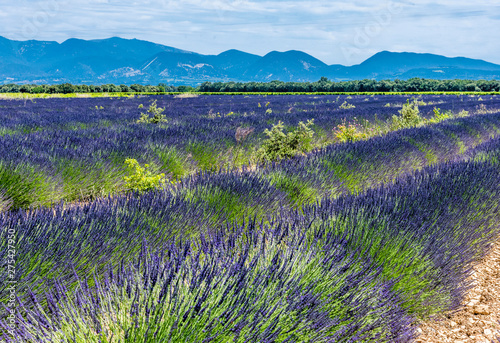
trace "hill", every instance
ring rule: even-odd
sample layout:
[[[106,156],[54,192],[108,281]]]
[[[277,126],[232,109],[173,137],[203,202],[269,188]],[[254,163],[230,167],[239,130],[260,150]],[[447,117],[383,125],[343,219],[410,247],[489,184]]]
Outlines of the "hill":
[[[252,81],[263,82],[275,80],[296,82],[315,81],[324,76],[335,81],[363,79],[408,79],[414,77],[438,79],[500,79],[500,65],[480,60],[461,57],[451,58],[438,55],[404,52],[400,53],[385,51],[376,54],[360,64],[352,66],[328,65],[305,52],[293,50],[284,52],[272,51],[264,56],[260,56],[233,49],[217,55],[205,55],[137,39],[124,39],[117,37],[95,40],[69,39],[61,43],[50,41],[15,41],[0,36],[0,83],[43,83],[50,84],[67,82],[77,84],[103,84],[107,83],[122,84],[154,84],[159,83],[195,85],[205,81]]]

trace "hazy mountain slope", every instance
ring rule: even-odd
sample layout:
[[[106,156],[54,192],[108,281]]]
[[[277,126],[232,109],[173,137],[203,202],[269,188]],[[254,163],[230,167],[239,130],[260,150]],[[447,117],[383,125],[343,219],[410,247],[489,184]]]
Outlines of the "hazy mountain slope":
[[[300,82],[305,81],[316,81],[323,76],[336,81],[362,79],[406,79],[415,77],[439,79],[500,79],[500,65],[480,60],[461,57],[451,58],[438,55],[403,52],[399,53],[384,51],[376,54],[360,64],[352,66],[333,65],[329,66],[314,57],[303,52],[294,50],[283,52],[273,51],[262,57],[234,49],[226,51],[218,55],[204,55],[142,40],[114,38],[95,40],[69,39],[62,43],[47,41],[16,41],[0,37],[0,83],[59,83],[64,82],[94,84],[112,83],[119,84],[152,84],[161,83],[195,85],[205,81],[256,81],[263,82],[275,80]]]
[[[281,52],[274,51],[269,53],[254,63],[243,73],[243,77],[248,80],[261,81],[281,80],[282,81],[303,81],[316,80],[325,74],[327,65],[319,60],[303,52],[292,50],[293,51]]]

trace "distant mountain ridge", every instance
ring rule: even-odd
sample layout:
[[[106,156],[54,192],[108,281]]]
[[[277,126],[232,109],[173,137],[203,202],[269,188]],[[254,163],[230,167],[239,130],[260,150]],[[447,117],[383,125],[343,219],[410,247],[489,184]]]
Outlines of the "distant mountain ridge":
[[[300,82],[315,81],[324,76],[334,81],[343,81],[361,79],[406,79],[414,77],[437,79],[500,79],[500,65],[480,60],[461,57],[451,58],[438,55],[405,52],[401,53],[382,51],[355,66],[328,65],[308,54],[294,50],[283,52],[273,51],[263,56],[256,55],[232,49],[217,55],[204,55],[142,40],[114,38],[94,40],[69,39],[62,43],[47,41],[15,41],[0,36],[0,84],[11,83],[42,83],[49,84],[69,82],[75,84],[155,84],[159,83],[195,85],[205,81],[218,82],[235,81],[246,82],[250,81],[265,82],[275,80]]]

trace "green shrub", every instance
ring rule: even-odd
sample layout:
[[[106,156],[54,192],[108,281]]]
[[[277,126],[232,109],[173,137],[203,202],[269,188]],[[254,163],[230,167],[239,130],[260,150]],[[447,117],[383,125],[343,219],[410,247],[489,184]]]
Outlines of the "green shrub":
[[[351,109],[355,108],[355,105],[353,105],[346,102],[348,101],[343,101],[345,102],[341,105],[340,106],[339,108],[342,109]]]
[[[270,130],[266,129],[264,132],[268,137],[263,143],[258,153],[261,160],[274,161],[292,157],[298,154],[309,152],[312,148],[311,142],[314,133],[310,127],[313,125],[313,119],[306,122],[308,123],[299,122],[298,127],[287,133],[283,132],[284,128],[284,124],[281,121],[274,125]]]
[[[366,135],[362,131],[357,122],[351,123],[346,123],[345,118],[342,123],[337,126],[334,130],[335,141],[343,143],[346,142],[352,142],[357,141],[363,139]]]
[[[437,123],[448,119],[452,119],[454,117],[451,111],[441,112],[439,111],[442,111],[438,108],[434,107],[433,111],[434,113],[434,117],[428,120],[429,123]]]
[[[418,102],[415,98],[411,104],[408,98],[406,105],[405,103],[400,111],[399,109],[400,116],[393,115],[392,119],[392,123],[393,129],[399,129],[417,126],[419,124],[424,120],[421,118],[418,106]]]
[[[159,108],[158,109],[157,104],[155,99],[154,101],[149,107],[147,113],[141,113],[141,116],[139,120],[137,120],[137,123],[148,123],[157,124],[161,122],[167,122],[166,116],[163,113],[165,109],[166,108]],[[152,117],[149,116],[152,115]]]
[[[150,165],[146,164],[142,168],[136,159],[126,159],[125,163],[129,172],[129,176],[125,176],[124,180],[126,183],[126,189],[140,192],[154,189],[162,186],[166,183],[165,174],[152,175],[151,171],[148,170],[149,166]]]

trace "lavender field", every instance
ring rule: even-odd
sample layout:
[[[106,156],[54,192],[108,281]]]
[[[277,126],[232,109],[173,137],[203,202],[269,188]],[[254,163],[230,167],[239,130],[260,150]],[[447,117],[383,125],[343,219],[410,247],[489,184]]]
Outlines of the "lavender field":
[[[0,334],[4,342],[409,342],[415,339],[417,321],[458,307],[469,285],[470,263],[484,256],[500,232],[500,96],[496,95],[315,95],[204,95],[189,97],[149,95],[130,98],[99,98],[0,100],[0,211],[2,280],[8,280],[14,263],[15,296],[5,282],[0,290],[3,305],[0,320]],[[261,156],[267,137],[265,131],[282,121],[286,133],[310,120],[313,135],[308,150],[276,161],[264,161]],[[149,165],[152,175],[164,174],[168,183],[147,191],[128,190],[126,159]],[[398,126],[396,118],[410,101],[418,105],[420,120],[416,125]],[[153,104],[163,109],[164,121],[149,124],[137,121]],[[341,128],[357,128],[355,139],[341,139]]]

